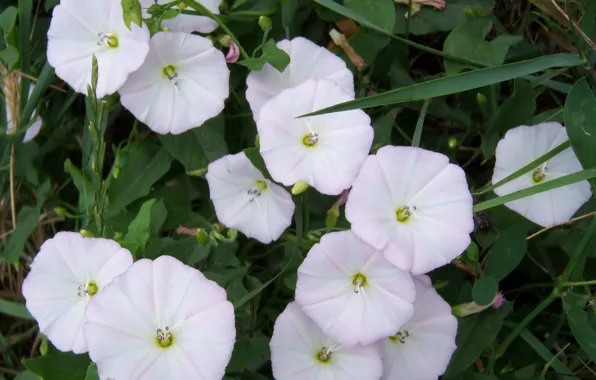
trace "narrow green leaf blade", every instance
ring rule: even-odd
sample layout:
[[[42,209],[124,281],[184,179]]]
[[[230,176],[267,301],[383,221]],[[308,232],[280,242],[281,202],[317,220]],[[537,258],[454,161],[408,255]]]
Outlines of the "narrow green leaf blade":
[[[426,99],[436,97],[444,96],[494,84],[555,67],[564,67],[577,66],[584,63],[579,56],[571,54],[555,54],[524,61],[499,66],[471,71],[456,75],[431,80],[400,88],[376,95],[339,104],[302,116],[310,116],[356,109],[361,109]]]
[[[29,312],[24,304],[12,302],[7,300],[0,300],[0,314],[8,315],[10,316],[27,320],[34,320],[34,319]]]

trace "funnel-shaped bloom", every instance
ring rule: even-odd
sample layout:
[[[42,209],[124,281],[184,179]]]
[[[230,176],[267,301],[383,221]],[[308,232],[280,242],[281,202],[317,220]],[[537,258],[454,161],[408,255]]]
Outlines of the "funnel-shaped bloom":
[[[60,4],[55,6],[48,34],[47,57],[49,64],[55,68],[56,74],[78,92],[87,94],[87,85],[91,83],[92,63],[92,55],[96,56],[98,63],[98,75],[97,96],[100,98],[115,92],[124,84],[130,73],[138,69],[145,59],[149,50],[149,32],[146,26],[140,27],[133,23],[130,31],[123,21],[121,0],[61,0]]]
[[[250,161],[243,151],[235,155],[227,155],[209,164],[206,177],[210,190],[210,197],[214,205],[218,220],[229,228],[234,228],[248,236],[265,243],[277,240],[286,228],[290,225],[295,206],[289,193],[278,185],[266,179],[263,175]]]
[[[83,336],[83,325],[85,321],[85,310],[91,298],[97,296],[112,279],[127,270],[132,265],[132,254],[114,241],[98,238],[85,238],[78,233],[70,232],[60,232],[42,245],[31,266],[31,270],[23,283],[22,290],[28,309],[38,322],[41,332],[46,335],[55,347],[62,351],[73,351],[77,353],[87,352],[87,344]]]
[[[497,146],[495,169],[492,182],[496,183],[530,163],[568,140],[567,130],[560,124],[553,121],[532,126],[522,126],[509,130]],[[568,220],[592,196],[588,181],[582,181],[577,183],[540,193],[505,204],[509,208],[522,215],[536,224],[546,227]],[[530,172],[494,190],[497,195],[502,196],[582,170],[582,166],[571,147],[565,150]]]
[[[162,26],[168,28],[174,32],[184,32],[186,33],[199,32],[204,34],[213,32],[217,27],[217,23],[208,17],[204,16],[183,14],[180,14],[171,19],[166,19],[162,21]],[[199,3],[206,7],[210,11],[215,14],[219,14],[219,7],[222,1],[223,0],[195,0]],[[141,4],[143,12],[143,17],[147,18],[151,16],[147,11],[150,6],[156,3],[162,5],[172,2],[168,0],[141,0]],[[192,9],[183,1],[180,1],[179,5],[174,6],[175,9],[186,10]]]
[[[226,291],[214,282],[209,280],[199,271],[182,263],[171,256],[162,256],[153,261],[144,258],[134,263],[127,272],[117,278],[89,304],[86,313],[88,321],[84,327],[84,334],[89,346],[89,356],[97,365],[100,379],[125,379],[129,380],[162,379],[186,379],[219,380],[223,377],[233,349],[235,338],[234,313],[232,304],[226,300]]]
[[[411,319],[395,334],[381,341],[384,370],[382,380],[437,380],[445,371],[456,348],[455,341],[458,326],[457,320],[451,313],[451,306],[442,299],[432,286],[428,277],[420,276],[414,279],[416,287],[416,301],[414,305],[414,313]]]
[[[348,70],[344,61],[326,49],[302,37],[298,37],[291,40],[284,40],[277,43],[277,47],[285,51],[290,57],[290,63],[282,73],[267,63],[261,71],[250,73],[247,79],[247,87],[246,97],[253,113],[254,120],[258,121],[261,108],[271,99],[286,89],[295,87],[310,79],[328,79],[334,82],[350,97],[354,97],[354,81],[352,73]]]
[[[378,380],[382,372],[382,364],[379,352],[375,345],[363,346],[357,345],[350,347],[344,346],[325,335],[317,325],[303,313],[298,304],[291,302],[279,316],[275,323],[274,330],[270,345],[273,376],[277,380],[334,379],[367,380]]]
[[[139,70],[132,74],[119,92],[123,106],[155,132],[162,134],[170,133],[179,134],[196,127],[200,127],[205,121],[219,114],[224,109],[224,102],[229,94],[229,72],[223,53],[215,48],[209,39],[200,36],[184,33],[161,32],[154,35],[150,42],[151,48],[144,63]]]
[[[414,284],[409,274],[399,269],[386,260],[382,252],[365,243],[350,231],[328,233],[323,236],[319,244],[315,244],[298,270],[298,276],[296,288],[296,299],[305,313],[317,323],[325,333],[337,341],[348,346],[359,344],[367,345],[394,333],[411,317],[415,298]]]
[[[292,186],[301,180],[325,195],[337,195],[351,186],[370,150],[374,133],[368,116],[363,110],[354,110],[310,117],[298,118],[296,117],[353,99],[333,82],[327,79],[317,80],[312,79],[296,87],[284,91],[269,101],[261,110],[261,115],[257,123],[260,140],[260,151],[272,178],[286,186]]]
[[[389,146],[379,149],[376,155],[369,156],[353,185],[346,206],[346,217],[351,223],[353,232],[365,241],[378,249],[384,249],[387,259],[404,270],[410,270],[415,274],[422,274],[446,264],[459,255],[470,243],[470,234],[474,227],[472,207],[472,198],[467,185],[465,174],[461,168],[449,163],[449,159],[445,155],[418,148]]]

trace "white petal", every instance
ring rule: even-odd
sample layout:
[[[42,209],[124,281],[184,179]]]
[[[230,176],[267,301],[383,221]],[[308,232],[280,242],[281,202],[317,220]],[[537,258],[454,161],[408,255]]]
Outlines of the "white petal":
[[[411,317],[415,295],[414,285],[409,275],[392,265],[383,257],[383,253],[363,242],[350,231],[328,233],[323,236],[320,242],[313,247],[298,270],[298,278],[296,288],[296,299],[305,313],[315,321],[327,335],[342,344],[349,346],[356,344],[367,345],[394,333]],[[360,288],[352,283],[358,274],[365,276],[367,282]]]
[[[322,379],[375,380],[380,378],[382,370],[382,364],[379,353],[374,345],[364,346],[357,345],[350,347],[343,346],[324,335],[320,328],[302,312],[296,303],[292,301],[280,315],[276,321],[270,345],[271,351],[271,359],[274,378],[278,380]],[[322,347],[332,350],[330,361],[322,363],[316,359],[317,354]]]
[[[59,350],[80,353],[87,352],[87,345],[82,334],[82,328],[85,321],[85,309],[89,300],[89,296],[81,296],[79,287],[83,287],[89,282],[93,282],[100,292],[112,279],[125,271],[132,263],[131,253],[112,240],[84,238],[78,233],[68,232],[60,232],[44,243],[33,261],[30,272],[24,282],[22,291],[25,298],[27,307],[38,322],[41,330]]]
[[[290,65],[281,73],[270,65],[266,64],[261,71],[250,73],[247,79],[247,87],[246,97],[251,107],[255,121],[259,120],[261,108],[271,99],[286,89],[295,87],[310,79],[328,79],[336,83],[348,96],[353,97],[354,93],[353,75],[347,68],[344,61],[327,50],[302,37],[297,37],[290,41],[284,40],[277,43],[278,48],[284,50],[290,57]]]
[[[227,155],[215,161],[209,165],[206,177],[210,190],[210,197],[214,205],[218,220],[229,228],[234,228],[248,236],[257,239],[265,244],[278,239],[286,228],[290,225],[295,206],[290,195],[286,190],[274,183],[265,179],[259,170],[255,168],[243,152],[233,155]],[[266,184],[266,189],[262,189],[257,181]],[[253,193],[258,190],[258,194]]]
[[[260,140],[260,150],[266,165],[273,179],[287,186],[291,186],[299,181],[304,181],[323,194],[335,195],[350,187],[357,175],[371,147],[373,135],[370,119],[362,110],[355,110],[304,118],[297,117],[332,105],[353,99],[342,91],[335,83],[327,79],[317,80],[311,79],[294,88],[283,91],[263,106],[257,124]],[[302,140],[310,134],[317,134],[318,142],[313,147],[306,146]]]
[[[346,205],[346,218],[351,222],[353,231],[361,238],[378,249],[383,248],[387,259],[399,268],[410,271],[415,274],[422,274],[448,263],[460,254],[468,246],[473,226],[472,200],[463,169],[451,164],[446,156],[418,148],[402,147],[382,147],[375,156],[369,157],[354,183]],[[412,208],[412,215],[404,222],[398,221],[397,212],[405,206]]]
[[[531,126],[522,126],[509,130],[497,146],[495,170],[491,182],[496,183],[568,140],[567,132],[561,124],[552,122]],[[507,207],[519,213],[536,224],[547,227],[563,222],[571,218],[575,213],[592,195],[588,181],[583,181],[524,198],[506,204]],[[571,147],[567,149],[545,163],[545,172],[546,176],[542,182],[554,179],[583,170],[581,165]],[[533,180],[534,172],[532,171],[494,190],[500,196],[531,187],[537,183]]]
[[[414,307],[414,313],[411,319],[399,331],[403,334],[407,331],[407,336],[402,336],[403,342],[393,338],[382,339],[381,344],[384,368],[383,380],[398,380],[402,379],[423,380],[435,380],[444,373],[455,349],[455,337],[457,333],[457,319],[451,315],[451,307],[438,294],[430,284],[428,277],[420,275],[415,281],[417,297]]]
[[[222,379],[234,345],[235,333],[233,307],[226,299],[226,292],[215,283],[206,279],[202,273],[169,256],[162,256],[154,261],[145,259],[138,261],[124,274],[118,277],[90,302],[86,312],[88,321],[84,327],[84,334],[89,345],[89,355],[96,364],[101,378],[108,378],[138,380],[142,379],[191,378],[213,380]],[[161,347],[157,339],[157,329],[165,330],[166,326],[173,336],[171,347]]]
[[[168,133],[179,134],[193,128],[200,127],[207,120],[219,114],[224,109],[224,102],[229,93],[229,71],[222,52],[214,48],[210,40],[200,36],[184,33],[162,32],[154,35],[150,42],[151,48],[146,60],[139,70],[133,73],[119,91],[122,103],[134,116],[156,132],[162,134]],[[163,70],[171,65],[176,70],[177,78],[171,81]]]
[[[92,55],[96,56],[98,63],[98,81],[97,96],[100,98],[117,91],[125,82],[129,74],[139,68],[147,55],[149,48],[149,32],[146,26],[140,27],[133,23],[132,30],[128,30],[122,18],[121,2],[117,0],[90,0],[83,2],[76,0],[62,0],[60,4],[54,8],[52,19],[48,33],[48,46],[47,53],[48,61],[56,70],[56,74],[77,91],[81,93],[87,93],[87,86],[91,81]],[[112,34],[118,38],[118,47],[112,48],[100,43],[99,33]]]
[[[33,122],[28,128],[24,136],[23,141],[25,143],[30,141],[34,139],[39,133],[42,126],[42,122],[41,118],[37,117],[36,117]]]

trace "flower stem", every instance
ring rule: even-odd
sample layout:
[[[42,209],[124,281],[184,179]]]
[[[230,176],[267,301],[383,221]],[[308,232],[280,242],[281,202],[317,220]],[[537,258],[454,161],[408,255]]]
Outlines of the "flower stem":
[[[424,126],[424,123],[428,108],[431,101],[431,98],[424,100],[424,102],[418,118],[415,131],[412,140],[412,147],[419,147]]]
[[[221,20],[218,16],[214,14],[208,9],[205,6],[194,0],[185,0],[185,3],[194,9],[198,12],[210,18],[215,21],[218,25],[225,33],[229,35],[232,40],[238,47],[243,58],[246,59],[251,59],[247,53],[233,33],[230,30]]]
[[[561,282],[557,285],[560,287],[564,287],[583,286],[589,286],[596,285],[596,280],[590,280],[592,281],[588,281],[568,282]]]

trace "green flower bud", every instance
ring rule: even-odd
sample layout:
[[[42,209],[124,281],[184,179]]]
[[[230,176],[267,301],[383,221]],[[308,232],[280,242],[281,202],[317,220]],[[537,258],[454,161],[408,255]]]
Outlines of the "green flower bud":
[[[291,191],[293,195],[297,195],[302,193],[307,190],[310,186],[310,185],[303,181],[298,181],[293,187]]]
[[[195,237],[198,243],[202,245],[206,245],[209,244],[210,240],[209,234],[207,233],[205,229],[198,228],[195,234]]]
[[[55,212],[57,216],[63,217],[67,217],[71,215],[70,214],[67,210],[66,208],[62,207],[56,207],[55,209],[54,207],[54,212]]]
[[[80,232],[80,234],[84,237],[90,238],[94,238],[96,236],[93,233],[85,229],[81,229]]]
[[[482,93],[478,92],[480,93],[477,93],[476,98],[477,102],[482,109],[485,105],[487,101],[487,100],[486,96]]]
[[[231,38],[229,35],[224,35],[218,40],[219,44],[223,46],[224,47],[228,47],[230,46]]]
[[[448,140],[447,144],[450,149],[454,149],[457,148],[458,142],[457,138],[453,137],[450,137]]]
[[[228,229],[227,233],[228,241],[234,241],[237,239],[238,235],[238,231],[235,229]]]
[[[203,168],[201,169],[195,170],[187,172],[187,175],[195,177],[199,177],[204,178],[207,173],[208,168]]]
[[[269,31],[272,29],[272,22],[270,18],[266,16],[260,16],[258,20],[258,23],[261,28],[264,32]]]

